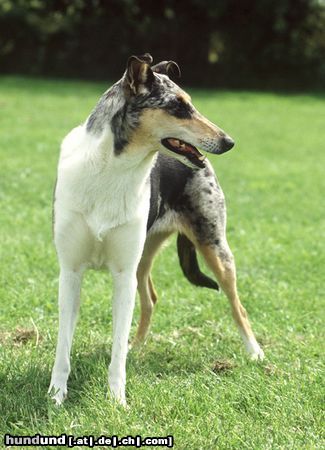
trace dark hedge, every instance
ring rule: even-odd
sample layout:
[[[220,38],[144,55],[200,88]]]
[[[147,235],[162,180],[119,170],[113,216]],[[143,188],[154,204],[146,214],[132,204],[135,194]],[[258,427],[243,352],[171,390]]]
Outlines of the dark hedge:
[[[181,0],[175,1],[107,0],[58,0],[0,0],[0,60],[2,73],[21,73],[25,74],[114,80],[121,75],[129,55],[150,52],[156,60],[173,59],[180,64],[187,84],[226,87],[288,88],[322,87],[325,77],[325,4],[323,0],[283,0],[279,1],[263,0]]]

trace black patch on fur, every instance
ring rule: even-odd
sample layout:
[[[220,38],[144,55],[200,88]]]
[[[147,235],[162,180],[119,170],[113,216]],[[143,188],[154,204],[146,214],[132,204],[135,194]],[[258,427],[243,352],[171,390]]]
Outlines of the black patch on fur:
[[[120,94],[120,83],[118,82],[102,95],[95,107],[91,113],[87,121],[86,128],[88,132],[99,133],[103,131],[104,127],[109,121],[111,119],[110,112],[110,105],[114,97],[118,97]]]
[[[218,246],[220,255],[222,242],[218,236],[223,235],[225,208],[222,192],[212,171],[207,167],[201,171],[189,168],[173,158],[159,153],[154,167],[152,171],[150,180],[151,188],[150,207],[147,225],[147,230],[155,231],[155,224],[169,212],[175,213],[177,220],[191,230],[199,243],[212,246]],[[185,275],[191,283],[216,289],[213,281],[200,272],[193,244],[184,236],[178,238],[180,264]],[[207,184],[204,178],[204,172],[208,173],[214,188],[207,201],[202,185]]]
[[[215,243],[218,238],[218,232],[219,214],[223,214],[224,208],[223,198],[219,196],[218,189],[210,192],[209,207],[207,210],[207,200],[205,200],[206,207],[203,207],[203,201],[207,195],[204,188],[201,187],[200,177],[197,171],[187,167],[180,162],[171,157],[159,154],[155,165],[151,173],[151,195],[149,216],[147,226],[148,231],[152,227],[155,221],[162,217],[167,211],[172,210],[179,214],[180,220],[187,224],[192,230],[198,241],[203,244],[217,245]],[[185,187],[192,182],[197,186],[197,191],[190,195],[186,192]]]
[[[180,119],[191,119],[191,118],[193,114],[194,110],[192,106],[177,98],[173,98],[168,102],[164,108],[169,114]]]
[[[169,157],[159,153],[156,163],[151,173],[151,189],[150,208],[147,226],[148,231],[156,220],[164,215],[168,209],[173,209],[177,211],[181,209],[184,195],[184,189],[187,182],[192,178],[195,171],[171,157]]]
[[[128,117],[128,108],[126,104],[125,106],[118,111],[113,117],[111,121],[111,129],[114,136],[114,150],[117,155],[121,153],[123,149],[128,143],[130,133],[131,129],[135,129],[139,122],[139,118],[134,116],[131,122]]]

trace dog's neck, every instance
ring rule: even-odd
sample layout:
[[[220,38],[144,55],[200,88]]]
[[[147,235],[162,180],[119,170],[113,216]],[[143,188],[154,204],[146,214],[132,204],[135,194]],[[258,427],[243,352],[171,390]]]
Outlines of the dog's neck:
[[[149,178],[157,153],[145,148],[123,153],[117,156],[114,152],[114,137],[111,131],[107,128],[103,132],[96,135],[87,132],[85,125],[73,129],[62,143],[62,148],[60,157],[57,192],[57,197],[61,199],[66,206],[82,214],[95,235],[99,237],[106,230],[130,221],[133,217],[148,213],[150,190]]]
[[[127,146],[121,154],[116,155],[114,144],[114,136],[109,127],[105,127],[103,131],[97,135],[90,134],[86,130],[85,137],[85,142],[87,143],[84,148],[84,157],[87,162],[89,162],[94,171],[117,172],[121,174],[131,171],[145,171],[150,170],[154,163],[156,151],[149,146],[144,144],[139,148],[137,148],[133,145]]]

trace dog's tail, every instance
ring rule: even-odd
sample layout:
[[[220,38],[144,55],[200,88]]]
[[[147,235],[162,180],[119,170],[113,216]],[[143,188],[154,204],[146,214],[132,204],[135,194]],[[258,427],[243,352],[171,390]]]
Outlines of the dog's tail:
[[[194,245],[186,236],[182,234],[178,234],[177,241],[177,247],[180,265],[185,276],[191,283],[197,286],[206,287],[212,289],[219,290],[218,284],[213,280],[201,272],[197,259],[196,250]]]

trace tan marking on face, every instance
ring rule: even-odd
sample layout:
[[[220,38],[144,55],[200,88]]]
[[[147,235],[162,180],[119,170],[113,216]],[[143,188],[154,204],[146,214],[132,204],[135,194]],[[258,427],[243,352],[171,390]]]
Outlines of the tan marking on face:
[[[207,136],[214,138],[218,137],[222,137],[223,132],[220,128],[198,112],[197,111],[192,120],[193,120],[194,125],[195,129],[195,133],[202,137]]]
[[[140,119],[140,124],[136,129],[130,138],[130,142],[125,149],[127,152],[131,152],[145,150],[145,148],[152,147],[152,151],[156,151],[159,144],[158,134],[158,130],[163,137],[173,137],[178,138],[176,131],[178,127],[181,131],[188,127],[188,131],[194,135],[196,140],[207,137],[215,138],[221,136],[222,131],[215,125],[199,113],[196,111],[191,119],[180,119],[170,114],[162,109],[144,109]],[[189,142],[189,144],[195,145],[195,143]],[[153,132],[157,129],[157,133]]]
[[[132,153],[136,151],[138,152],[145,149],[146,147],[151,146],[153,151],[157,150],[158,145],[157,138],[154,137],[152,130],[153,130],[160,126],[162,127],[167,126],[165,114],[163,114],[163,111],[158,109],[147,109],[143,111],[140,120],[140,125],[135,129],[125,150],[128,152]]]
[[[186,92],[182,91],[183,92],[179,92],[176,96],[177,98],[185,103],[191,103],[191,98]]]
[[[151,147],[153,152],[154,151],[158,150],[159,140],[155,134],[154,130],[168,130],[172,127],[177,127],[178,125],[177,119],[171,116],[162,109],[147,109],[143,111],[140,120],[140,124],[133,133],[130,139],[130,141],[125,150],[128,152],[140,151]]]

